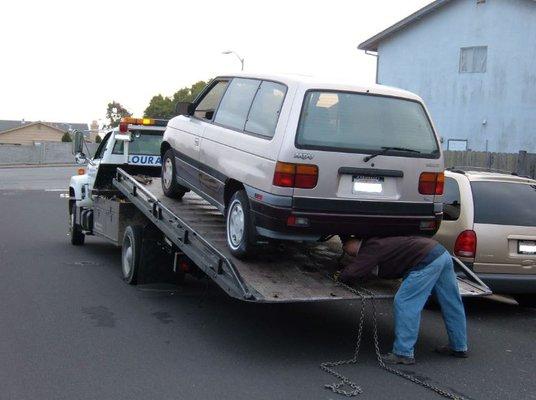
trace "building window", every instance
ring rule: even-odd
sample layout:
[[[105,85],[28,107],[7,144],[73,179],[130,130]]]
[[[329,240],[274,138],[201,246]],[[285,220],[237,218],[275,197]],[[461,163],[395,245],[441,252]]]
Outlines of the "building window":
[[[471,47],[461,48],[460,52],[460,56],[459,73],[485,73],[487,65],[487,46],[479,46],[475,47]]]

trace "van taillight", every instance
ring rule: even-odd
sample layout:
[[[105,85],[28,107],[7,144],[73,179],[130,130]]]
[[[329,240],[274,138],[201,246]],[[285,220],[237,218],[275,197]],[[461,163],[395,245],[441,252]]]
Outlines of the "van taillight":
[[[306,164],[295,164],[291,163],[277,162],[274,175],[273,182],[275,186],[300,188],[307,189],[312,189],[317,185],[318,177],[318,168],[316,165]]]
[[[461,257],[467,257],[474,258],[476,254],[477,238],[476,233],[472,230],[465,230],[459,234],[456,240],[454,248],[454,255]]]
[[[419,183],[419,193],[427,195],[442,195],[444,190],[444,184],[445,178],[443,172],[439,173],[429,172],[424,172],[420,174]]]

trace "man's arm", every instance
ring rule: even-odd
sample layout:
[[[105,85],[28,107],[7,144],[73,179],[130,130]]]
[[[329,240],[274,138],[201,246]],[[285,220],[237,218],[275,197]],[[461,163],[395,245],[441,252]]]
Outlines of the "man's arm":
[[[362,247],[359,252],[347,266],[342,271],[339,278],[342,282],[352,284],[369,276],[373,270],[378,264],[378,258],[373,245],[368,245],[365,243]]]

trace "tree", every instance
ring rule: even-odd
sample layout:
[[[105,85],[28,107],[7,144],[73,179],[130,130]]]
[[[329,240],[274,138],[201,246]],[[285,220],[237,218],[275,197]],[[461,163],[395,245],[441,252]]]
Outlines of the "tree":
[[[171,97],[165,97],[160,94],[152,98],[148,106],[145,110],[144,117],[169,119],[176,115],[175,112],[175,106],[177,102],[192,102],[195,98],[206,86],[208,82],[202,81],[198,81],[189,87],[185,87],[179,90]]]
[[[122,117],[129,117],[133,115],[130,112],[118,102],[112,101],[110,104],[109,102],[107,108],[106,117],[109,122],[109,127],[113,128],[118,126],[120,121]]]
[[[72,140],[71,136],[69,132],[64,132],[64,133],[61,139],[61,142],[72,142]]]

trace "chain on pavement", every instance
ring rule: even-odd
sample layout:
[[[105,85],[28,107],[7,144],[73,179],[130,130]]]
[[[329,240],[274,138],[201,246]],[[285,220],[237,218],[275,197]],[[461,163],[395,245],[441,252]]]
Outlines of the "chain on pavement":
[[[349,365],[356,364],[358,360],[364,325],[367,297],[369,298],[372,307],[373,335],[373,339],[376,357],[380,368],[430,390],[443,397],[455,400],[464,400],[463,396],[451,393],[439,387],[423,381],[402,371],[389,366],[385,364],[380,353],[377,320],[377,315],[374,294],[371,290],[362,288],[358,289],[347,285],[335,279],[328,274],[320,270],[318,263],[314,260],[314,256],[311,256],[317,270],[325,275],[339,286],[344,288],[359,297],[361,301],[361,306],[359,316],[359,321],[355,346],[352,359],[320,363],[320,369],[336,378],[340,381],[324,385],[324,387],[337,394],[348,397],[353,397],[363,393],[362,388],[344,375],[334,370],[334,368],[343,365]],[[346,386],[352,389],[350,390],[342,389]]]

